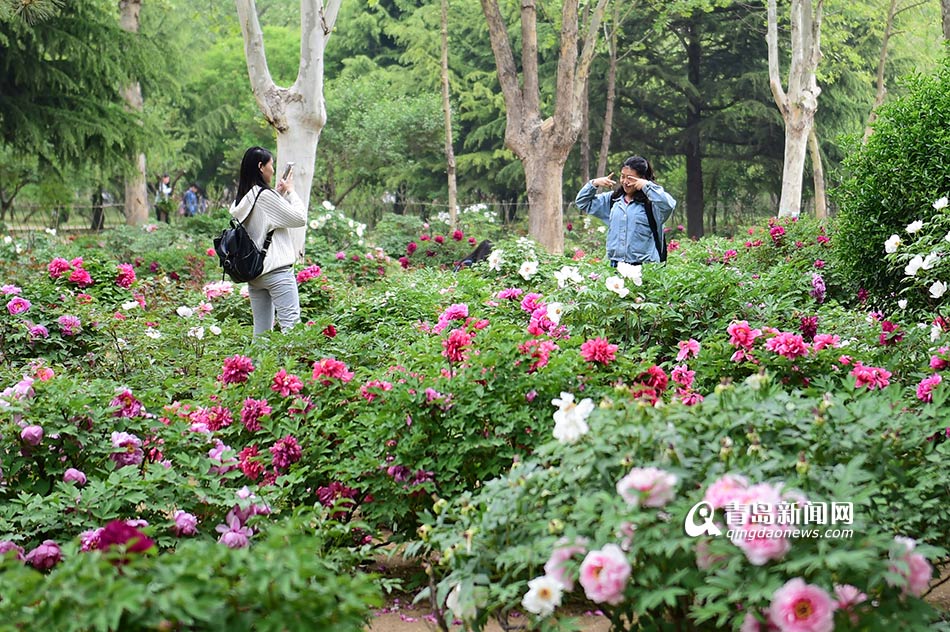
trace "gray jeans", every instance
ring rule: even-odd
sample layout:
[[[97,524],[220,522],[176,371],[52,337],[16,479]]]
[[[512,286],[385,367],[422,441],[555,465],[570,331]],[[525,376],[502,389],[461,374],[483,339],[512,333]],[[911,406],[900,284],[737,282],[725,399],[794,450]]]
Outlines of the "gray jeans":
[[[300,321],[300,305],[296,278],[291,265],[273,270],[247,283],[252,311],[255,336],[273,329],[275,315],[282,331],[288,330]]]

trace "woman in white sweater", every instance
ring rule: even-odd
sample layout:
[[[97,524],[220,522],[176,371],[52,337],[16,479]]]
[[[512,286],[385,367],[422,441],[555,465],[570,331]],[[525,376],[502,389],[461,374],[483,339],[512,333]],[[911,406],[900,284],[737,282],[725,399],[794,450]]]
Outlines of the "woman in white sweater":
[[[261,276],[248,283],[255,336],[273,329],[275,314],[281,330],[288,330],[300,321],[300,307],[296,279],[293,268],[298,256],[293,245],[290,229],[306,226],[306,207],[294,190],[292,172],[279,182],[274,190],[270,186],[275,170],[273,155],[263,147],[251,147],[246,151],[242,160],[237,197],[230,209],[231,216],[241,222],[258,247],[262,248],[269,233],[272,233]]]

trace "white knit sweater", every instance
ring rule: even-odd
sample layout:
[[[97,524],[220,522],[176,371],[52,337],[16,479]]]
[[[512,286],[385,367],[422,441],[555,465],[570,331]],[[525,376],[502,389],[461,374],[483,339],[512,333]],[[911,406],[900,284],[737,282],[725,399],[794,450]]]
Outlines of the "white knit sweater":
[[[251,238],[259,248],[263,246],[267,233],[273,230],[272,240],[265,258],[263,273],[294,263],[303,256],[302,247],[295,249],[295,240],[291,229],[300,228],[306,225],[307,213],[305,205],[294,191],[283,196],[272,189],[266,189],[257,196],[260,186],[255,186],[240,200],[231,205],[230,212],[232,217],[242,222]]]

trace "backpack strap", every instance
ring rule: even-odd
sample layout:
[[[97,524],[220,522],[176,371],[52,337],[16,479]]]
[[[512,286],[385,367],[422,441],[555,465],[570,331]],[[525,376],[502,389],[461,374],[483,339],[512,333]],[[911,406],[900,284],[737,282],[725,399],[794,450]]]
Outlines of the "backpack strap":
[[[264,243],[261,249],[261,251],[265,256],[271,243],[274,230],[270,230],[272,231],[268,232]],[[254,202],[251,209],[245,218],[245,222],[249,218],[252,213],[261,194],[265,189],[265,187],[260,187],[255,197]],[[243,226],[243,222],[239,221],[237,222]]]
[[[658,255],[661,262],[666,262],[665,244],[660,237],[656,220],[653,211],[652,202],[648,199],[644,202],[644,206]]]

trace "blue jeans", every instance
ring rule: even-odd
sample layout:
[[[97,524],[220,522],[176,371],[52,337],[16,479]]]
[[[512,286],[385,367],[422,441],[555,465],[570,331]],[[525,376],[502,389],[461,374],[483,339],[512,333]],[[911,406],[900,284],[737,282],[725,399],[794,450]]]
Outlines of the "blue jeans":
[[[300,321],[300,305],[296,279],[292,266],[285,266],[267,273],[247,283],[252,311],[255,336],[273,329],[275,315],[282,331],[288,330]]]

